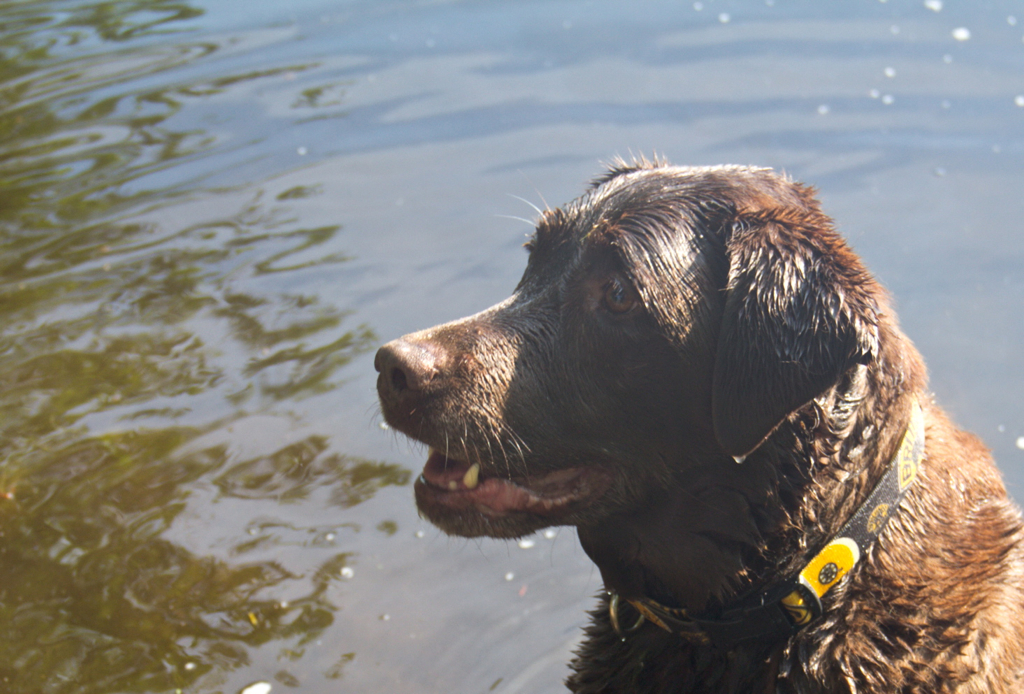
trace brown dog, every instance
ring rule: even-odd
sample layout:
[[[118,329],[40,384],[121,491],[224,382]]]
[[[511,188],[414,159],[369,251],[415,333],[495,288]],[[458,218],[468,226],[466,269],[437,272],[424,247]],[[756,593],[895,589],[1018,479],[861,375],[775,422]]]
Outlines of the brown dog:
[[[985,448],[977,439],[954,428],[928,395],[922,358],[900,330],[883,291],[833,229],[809,190],[767,170],[735,167],[679,168],[645,162],[616,165],[573,204],[545,212],[530,243],[527,270],[511,298],[477,315],[403,337],[382,347],[376,358],[383,415],[393,427],[431,447],[415,491],[420,511],[448,534],[515,538],[549,525],[577,525],[582,546],[600,569],[606,589],[567,682],[574,692],[987,692],[1024,690],[1024,566],[1021,521]]]

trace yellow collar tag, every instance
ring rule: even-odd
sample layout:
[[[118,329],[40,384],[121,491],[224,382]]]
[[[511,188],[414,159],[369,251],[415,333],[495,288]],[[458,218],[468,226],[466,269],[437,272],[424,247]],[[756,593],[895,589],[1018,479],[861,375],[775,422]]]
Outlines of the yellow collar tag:
[[[915,398],[909,424],[889,468],[867,499],[844,526],[837,537],[830,541],[799,573],[799,586],[781,601],[796,625],[806,624],[821,612],[820,598],[846,576],[875,540],[892,516],[915,479],[924,456],[924,415],[919,403]]]

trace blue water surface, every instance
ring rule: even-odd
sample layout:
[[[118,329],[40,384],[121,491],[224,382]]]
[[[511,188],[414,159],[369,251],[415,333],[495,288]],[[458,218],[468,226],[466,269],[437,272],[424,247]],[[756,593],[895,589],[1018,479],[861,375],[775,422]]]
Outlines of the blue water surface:
[[[614,157],[657,153],[678,164],[768,165],[818,187],[825,208],[893,295],[904,328],[927,358],[938,402],[991,446],[1014,495],[1024,495],[1024,234],[1024,10],[1016,3],[741,1],[445,1],[13,0],[0,7],[0,618],[0,689],[14,693],[239,692],[264,683],[275,692],[556,692],[601,580],[569,529],[555,529],[518,543],[448,539],[416,516],[410,486],[426,454],[380,426],[372,358],[377,345],[407,332],[474,312],[506,297],[522,272],[534,208],[568,202]]]

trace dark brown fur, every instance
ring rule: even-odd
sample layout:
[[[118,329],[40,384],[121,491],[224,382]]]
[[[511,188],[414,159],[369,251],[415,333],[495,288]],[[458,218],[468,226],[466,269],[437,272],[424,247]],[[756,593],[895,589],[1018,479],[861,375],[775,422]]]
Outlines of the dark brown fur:
[[[511,299],[475,316],[407,336],[380,349],[378,388],[385,417],[394,427],[433,448],[416,490],[420,510],[447,533],[515,538],[555,523],[577,525],[582,546],[599,567],[607,589],[627,598],[649,597],[708,616],[795,573],[848,519],[878,481],[899,443],[915,397],[925,410],[927,444],[923,468],[897,514],[856,569],[824,598],[825,616],[786,641],[744,643],[729,650],[691,645],[647,622],[622,640],[610,627],[605,596],[595,610],[567,684],[579,694],[670,692],[1018,692],[1024,666],[1024,564],[1021,521],[983,444],[952,426],[927,393],[925,368],[916,349],[901,332],[883,291],[832,227],[808,189],[765,170],[731,167],[689,169],[642,162],[612,168],[580,199],[541,218],[523,279]],[[637,619],[628,604],[621,611],[624,623]],[[478,464],[479,485],[468,474]]]

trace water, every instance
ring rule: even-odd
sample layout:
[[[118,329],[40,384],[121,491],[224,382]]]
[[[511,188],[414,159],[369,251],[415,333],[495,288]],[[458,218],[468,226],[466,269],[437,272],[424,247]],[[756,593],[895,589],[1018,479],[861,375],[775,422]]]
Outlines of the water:
[[[616,154],[661,152],[678,164],[748,163],[773,166],[818,186],[827,209],[895,297],[904,326],[926,356],[939,402],[991,445],[1018,498],[1023,478],[1024,291],[1021,176],[1024,153],[1024,11],[1010,1],[967,6],[890,0],[840,8],[809,2],[316,2],[154,0],[114,3],[32,0],[0,7],[0,431],[0,686],[11,693],[236,692],[264,682],[275,692],[555,692],[600,579],[566,528],[520,544],[447,539],[416,517],[409,484],[425,455],[379,427],[371,353],[388,338],[483,308],[507,295],[522,269],[530,206],[566,202]]]

